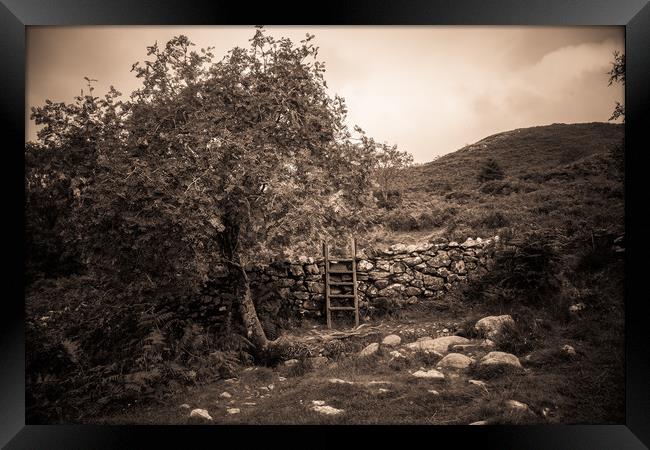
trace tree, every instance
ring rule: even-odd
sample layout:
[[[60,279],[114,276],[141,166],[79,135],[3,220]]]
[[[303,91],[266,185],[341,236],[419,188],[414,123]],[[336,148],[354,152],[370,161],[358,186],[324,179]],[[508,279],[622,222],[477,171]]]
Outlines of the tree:
[[[400,185],[399,175],[404,168],[412,164],[413,160],[412,155],[406,152],[398,150],[396,145],[390,146],[386,144],[377,145],[377,149],[375,173],[375,180],[379,188],[381,204],[386,206],[390,205],[389,196],[395,193]],[[369,145],[376,145],[373,141]]]
[[[478,177],[479,182],[484,182],[494,180],[500,180],[504,178],[504,173],[500,166],[495,160],[490,158],[486,161],[479,174]]]
[[[288,248],[305,249],[340,226],[362,227],[359,207],[369,195],[378,146],[362,134],[354,137],[345,124],[346,110],[344,99],[327,95],[324,64],[318,60],[312,34],[297,44],[286,38],[276,39],[258,27],[248,49],[236,47],[215,63],[210,48],[194,52],[187,36],[177,36],[160,48],[157,43],[147,48],[150,59],[131,67],[143,84],[127,101],[106,109],[100,117],[103,124],[92,143],[96,164],[92,183],[80,192],[75,235],[83,252],[82,259],[98,276],[119,282],[138,296],[150,291],[180,292],[199,288],[221,262],[226,265],[234,284],[240,313],[249,340],[262,352],[282,346],[282,342],[269,342],[260,324],[250,291],[246,268],[255,262],[281,256]],[[57,137],[49,143],[58,146],[68,133],[57,114],[42,113],[43,135]],[[65,121],[75,123],[86,112],[71,110]]]
[[[625,86],[625,54],[617,51],[613,52],[614,59],[611,63],[612,66],[608,74],[610,76],[608,84],[610,86],[614,83],[619,83]],[[615,120],[620,117],[625,118],[625,110],[624,105],[617,101],[615,108],[609,120]]]

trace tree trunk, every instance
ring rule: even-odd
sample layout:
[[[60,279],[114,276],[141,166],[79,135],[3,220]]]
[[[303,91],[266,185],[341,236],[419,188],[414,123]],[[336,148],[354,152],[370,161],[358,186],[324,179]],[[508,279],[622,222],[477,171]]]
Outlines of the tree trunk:
[[[233,279],[236,280],[236,295],[241,317],[246,330],[246,338],[255,346],[258,351],[263,352],[267,350],[270,343],[262,327],[256,312],[255,306],[252,299],[248,277],[237,254],[234,258],[230,273],[233,275]]]

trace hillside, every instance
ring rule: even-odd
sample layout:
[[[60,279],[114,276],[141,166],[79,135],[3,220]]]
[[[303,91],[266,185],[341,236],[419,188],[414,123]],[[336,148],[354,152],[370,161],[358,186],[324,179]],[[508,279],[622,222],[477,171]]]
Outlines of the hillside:
[[[375,238],[381,242],[421,239],[430,235],[440,235],[460,239],[475,235],[491,235],[496,231],[545,228],[553,228],[570,235],[574,231],[588,229],[598,232],[621,232],[623,225],[623,190],[622,175],[613,156],[623,144],[624,126],[620,124],[599,123],[559,124],[514,130],[490,136],[431,162],[406,169],[403,178],[402,203],[386,214],[384,224],[378,226]],[[482,182],[477,177],[489,159],[496,161],[504,175],[502,179]]]

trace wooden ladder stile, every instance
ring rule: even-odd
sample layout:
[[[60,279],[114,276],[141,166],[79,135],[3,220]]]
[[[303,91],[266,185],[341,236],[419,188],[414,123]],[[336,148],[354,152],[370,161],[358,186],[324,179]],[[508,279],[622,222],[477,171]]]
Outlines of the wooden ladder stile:
[[[354,311],[355,315],[355,326],[359,327],[359,302],[357,288],[357,244],[356,239],[352,238],[352,257],[330,258],[328,245],[325,241],[322,244],[324,260],[325,294],[326,302],[326,311],[327,325],[328,329],[332,329],[332,324],[331,311]],[[353,306],[332,306],[332,299],[353,299]],[[332,287],[352,287],[352,292],[334,293],[330,292]],[[337,269],[333,270],[330,266],[331,262],[349,265],[345,270]],[[352,281],[345,281],[338,278],[344,275],[351,275]]]

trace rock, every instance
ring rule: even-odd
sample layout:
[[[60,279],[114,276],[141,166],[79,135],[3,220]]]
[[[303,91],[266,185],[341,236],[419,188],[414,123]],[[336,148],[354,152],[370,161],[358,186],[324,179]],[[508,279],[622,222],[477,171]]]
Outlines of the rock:
[[[330,383],[335,384],[346,384],[350,385],[354,384],[354,382],[340,379],[336,378],[331,378],[327,381]]]
[[[400,274],[405,272],[406,270],[406,266],[404,263],[400,262],[396,262],[390,266],[390,273],[393,274]]]
[[[436,290],[440,290],[444,288],[444,279],[439,277],[428,275],[423,275],[423,280],[424,285],[427,289]]]
[[[313,368],[319,368],[324,366],[328,363],[329,359],[323,356],[317,356],[315,357],[310,357],[309,360],[310,363]]]
[[[587,306],[583,303],[581,302],[570,306],[569,308],[569,312],[574,314],[585,309],[586,307]]]
[[[508,400],[504,403],[508,408],[519,411],[529,411],[529,406],[521,402],[514,400]]]
[[[402,358],[406,358],[403,354],[396,350],[394,350],[389,353],[389,355],[393,358],[398,359]]]
[[[284,361],[284,366],[288,367],[292,367],[297,365],[298,363],[299,365],[299,360],[297,359],[291,359]]]
[[[377,353],[379,349],[379,343],[371,343],[362,350],[359,352],[359,356],[362,357],[366,357],[371,356]]]
[[[447,355],[438,362],[437,367],[439,369],[444,369],[463,370],[468,368],[472,364],[473,360],[466,356],[459,353],[450,353]]]
[[[203,409],[196,409],[192,410],[189,417],[190,419],[190,423],[198,423],[209,422],[213,421],[212,417],[210,415],[207,410]]]
[[[436,380],[444,380],[445,376],[444,374],[435,369],[431,369],[427,371],[423,370],[419,370],[413,373],[412,375],[417,378],[422,378]]]
[[[488,425],[488,422],[485,420],[480,420],[482,421],[478,421],[468,424],[471,425]]]
[[[573,346],[567,344],[562,347],[562,352],[570,356],[575,356],[576,354],[576,352]]]
[[[521,368],[522,367],[519,360],[516,356],[509,353],[494,351],[489,353],[482,358],[479,363],[482,366],[509,366],[517,368]]]
[[[304,271],[311,275],[317,275],[321,272],[320,271],[317,265],[313,264],[308,264],[310,265],[306,265]]]
[[[451,260],[447,251],[439,251],[434,257],[430,259],[427,263],[430,267],[437,268],[446,267],[451,264]]]
[[[477,241],[474,240],[470,237],[468,237],[466,241],[461,244],[460,243],[461,247],[466,248],[472,248],[480,245],[481,243],[480,239],[479,237]]]
[[[480,346],[484,348],[494,348],[496,344],[491,340],[490,339],[486,339],[481,342]]]
[[[232,415],[235,414],[239,414],[241,412],[239,408],[229,408],[225,411],[227,411],[227,413]]]
[[[290,274],[296,277],[300,277],[304,275],[304,271],[302,265],[294,264],[292,264],[289,268]]]
[[[190,405],[186,403],[179,405],[180,410],[181,409],[190,409]]]
[[[515,322],[510,315],[501,315],[497,316],[488,316],[477,321],[474,327],[476,331],[477,331],[489,339],[495,339],[502,333],[505,327],[511,326],[515,326]]]
[[[367,272],[373,269],[374,265],[369,261],[365,260],[360,260],[357,264],[357,268],[358,270],[363,272]]]
[[[225,391],[218,396],[221,398],[223,398],[227,399],[232,398],[232,396],[229,392]]]
[[[487,384],[483,381],[470,379],[469,381],[468,379],[468,383],[473,385],[478,386],[486,390],[487,390]]]
[[[422,258],[418,256],[413,257],[405,258],[403,261],[406,265],[410,267],[415,266],[423,262]]]
[[[387,393],[390,391],[387,389],[383,388],[379,388],[378,391],[380,393]]]
[[[468,339],[458,336],[445,336],[434,339],[429,338],[418,341],[407,345],[407,348],[414,350],[432,351],[441,355],[447,353],[450,345],[471,343]]]
[[[404,292],[405,294],[406,295],[410,297],[413,296],[417,296],[422,294],[422,290],[416,287],[415,287],[410,286],[406,288]]]
[[[285,377],[280,376],[279,378],[278,376],[278,381],[283,382],[287,380],[287,378]]]
[[[335,408],[328,405],[325,405],[323,401],[313,401],[312,410],[322,414],[329,415],[336,415],[340,414],[344,412],[344,410]]]
[[[382,340],[382,344],[387,346],[391,346],[392,347],[400,345],[401,341],[401,337],[395,334],[392,334],[387,336]]]
[[[431,393],[432,395],[439,396],[440,394],[437,390],[429,389],[427,392]]]
[[[462,259],[460,260],[454,261],[451,265],[451,271],[452,271],[457,274],[462,275],[467,273],[465,265],[465,263]]]
[[[389,247],[390,251],[394,254],[402,254],[407,253],[407,248],[405,244],[394,244]]]

